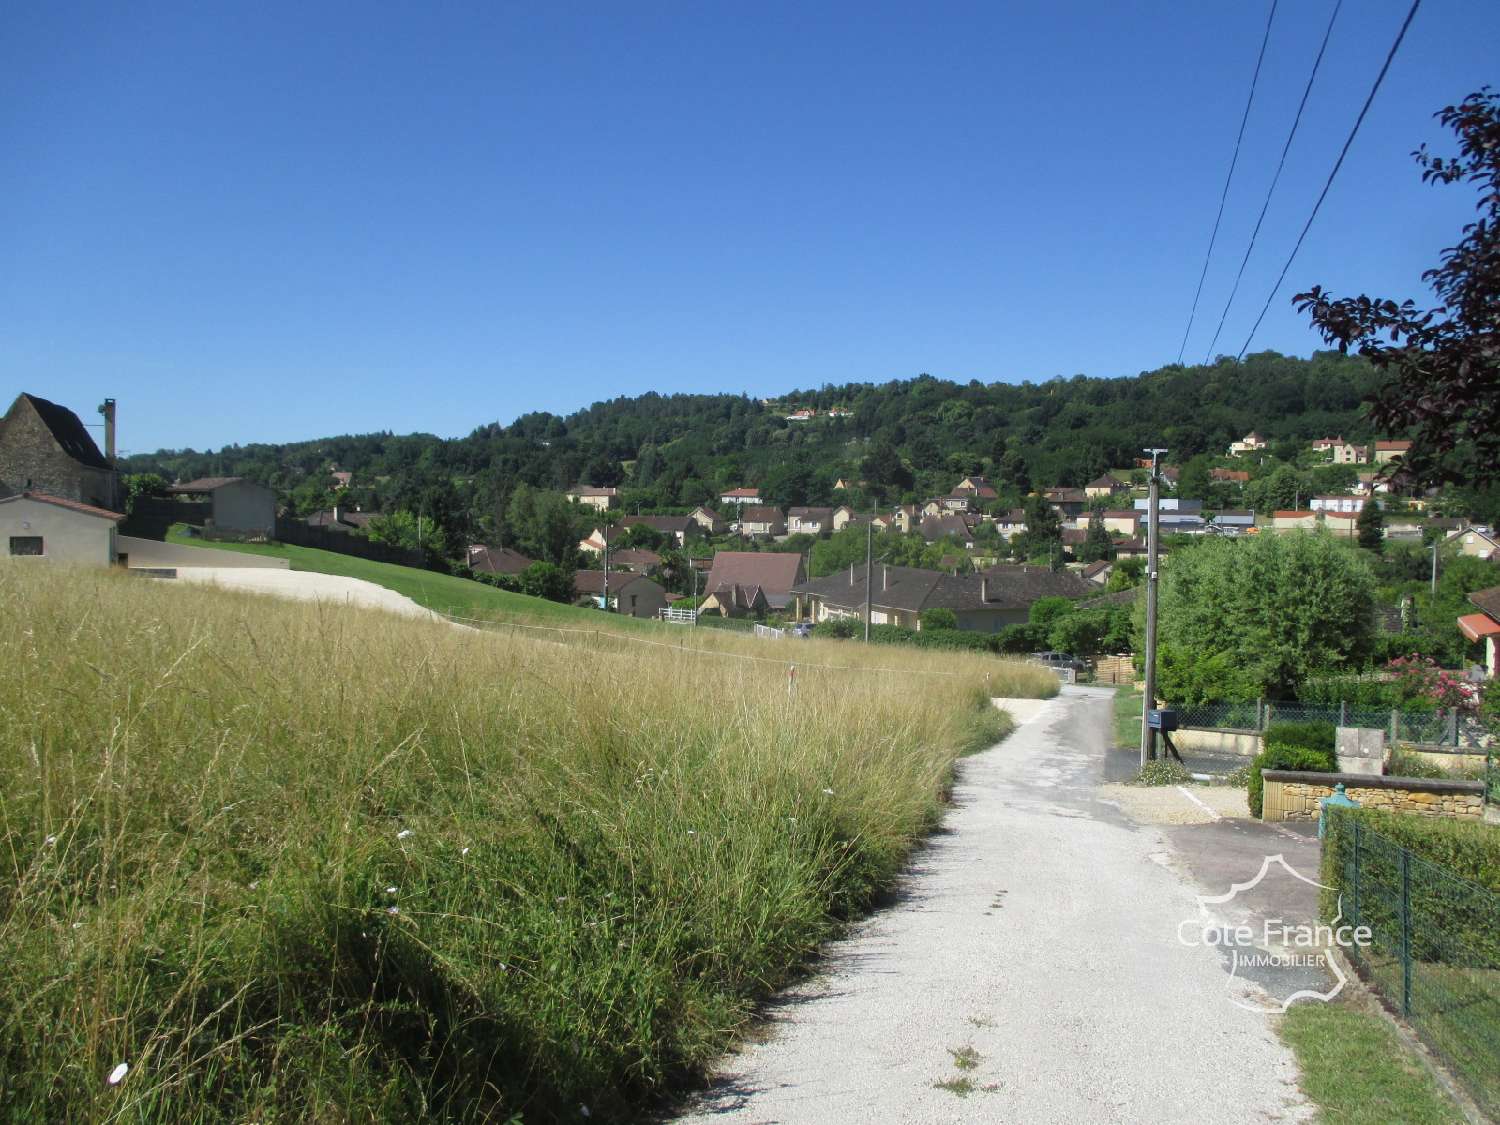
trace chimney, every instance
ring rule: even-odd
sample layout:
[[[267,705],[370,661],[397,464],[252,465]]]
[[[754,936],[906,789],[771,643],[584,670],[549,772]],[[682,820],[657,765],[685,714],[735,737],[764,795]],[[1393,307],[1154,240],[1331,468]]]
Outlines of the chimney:
[[[888,590],[888,567],[883,564],[882,569],[882,590]]]
[[[116,410],[116,399],[107,397],[98,408],[98,413],[102,415],[104,419],[105,449],[104,456],[113,466],[116,456],[116,434],[115,430]]]
[[[987,576],[981,573],[981,603],[988,603],[987,582]]]
[[[854,587],[854,573],[855,569],[853,563],[850,564],[849,576],[850,586]]]
[[[336,525],[341,522],[341,510],[339,505],[336,502],[332,509],[333,523]]]

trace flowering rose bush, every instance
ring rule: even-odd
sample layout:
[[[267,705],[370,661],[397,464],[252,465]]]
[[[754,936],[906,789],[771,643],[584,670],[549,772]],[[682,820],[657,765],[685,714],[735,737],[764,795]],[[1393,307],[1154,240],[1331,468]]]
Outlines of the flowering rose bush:
[[[1394,674],[1393,684],[1402,707],[1429,705],[1444,710],[1475,711],[1479,703],[1479,689],[1453,671],[1441,668],[1434,659],[1416,654],[1393,659],[1387,663],[1387,670]]]

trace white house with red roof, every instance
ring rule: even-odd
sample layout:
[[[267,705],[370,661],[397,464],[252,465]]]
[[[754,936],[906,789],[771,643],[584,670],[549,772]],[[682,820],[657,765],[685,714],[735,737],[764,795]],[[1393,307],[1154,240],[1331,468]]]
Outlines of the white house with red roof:
[[[117,561],[117,525],[124,515],[81,502],[32,491],[24,491],[0,499],[0,541],[6,556],[21,559],[41,559],[64,563],[109,566]]]

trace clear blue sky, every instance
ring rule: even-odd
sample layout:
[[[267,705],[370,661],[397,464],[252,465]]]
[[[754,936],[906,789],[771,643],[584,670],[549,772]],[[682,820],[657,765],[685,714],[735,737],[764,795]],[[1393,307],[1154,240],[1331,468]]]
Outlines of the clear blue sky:
[[[385,5],[370,3],[47,3],[8,5],[0,42],[0,397],[25,389],[66,403],[87,417],[105,394],[120,399],[121,447],[132,451],[389,429],[455,435],[538,408],[563,413],[618,394],[685,390],[772,393],[824,383],[933,375],[985,382],[1136,373],[1176,359],[1267,12],[1265,3],[643,3]],[[1471,190],[1422,186],[1408,153],[1423,139],[1451,149],[1432,112],[1500,75],[1500,3],[1426,0],[1323,212],[1254,346],[1307,355],[1318,343],[1286,299],[1306,285],[1423,298],[1419,275],[1473,214]],[[1348,0],[1257,251],[1217,352],[1237,352],[1401,23],[1408,0]],[[1282,0],[1188,360],[1202,360],[1329,14],[1332,0]]]

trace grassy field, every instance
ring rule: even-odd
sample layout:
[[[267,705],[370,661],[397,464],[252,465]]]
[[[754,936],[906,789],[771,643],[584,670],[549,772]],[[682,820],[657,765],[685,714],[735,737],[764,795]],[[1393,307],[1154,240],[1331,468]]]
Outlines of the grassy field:
[[[1380,1016],[1340,1004],[1305,1003],[1292,1006],[1282,1019],[1281,1034],[1294,1050],[1301,1070],[1303,1091],[1319,1106],[1319,1120],[1334,1125],[1386,1125],[1392,1121],[1410,1125],[1458,1125],[1466,1119]]]
[[[698,1076],[741,1032],[754,1007],[896,875],[914,840],[934,825],[954,758],[994,732],[985,694],[1040,695],[1057,690],[1050,674],[980,656],[799,641],[795,698],[773,643],[705,630],[680,648],[625,629],[591,634],[472,630],[345,609],[320,609],[121,574],[0,565],[0,664],[8,670],[0,739],[0,1114],[9,1121],[495,1121],[632,1120]]]

